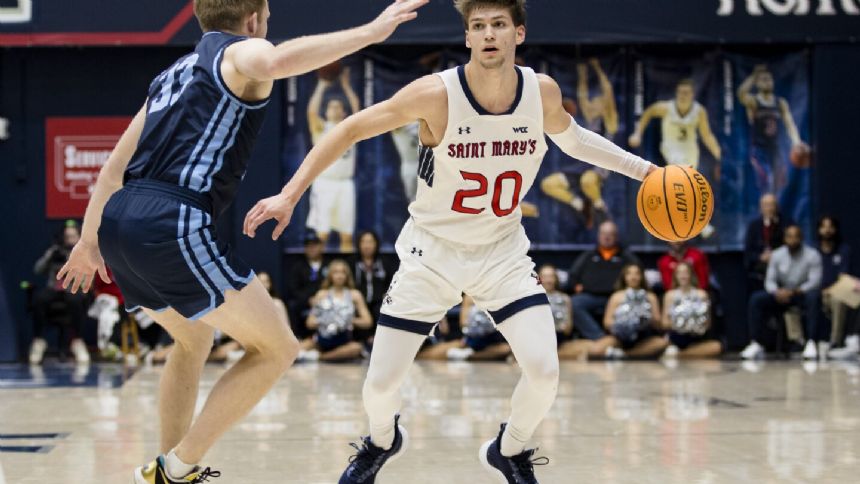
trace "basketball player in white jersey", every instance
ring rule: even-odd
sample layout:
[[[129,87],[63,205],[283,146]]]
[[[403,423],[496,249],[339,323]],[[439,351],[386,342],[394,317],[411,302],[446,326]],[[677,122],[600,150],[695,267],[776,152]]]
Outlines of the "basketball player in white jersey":
[[[370,419],[370,436],[364,438],[339,483],[373,483],[382,466],[405,451],[408,436],[398,422],[401,399],[398,392],[422,343],[447,310],[460,302],[462,291],[471,296],[479,307],[488,311],[511,348],[523,372],[513,396],[511,415],[495,439],[486,442],[479,452],[481,462],[502,483],[535,483],[533,452],[525,447],[555,399],[559,371],[554,323],[547,297],[527,253],[530,245],[521,223],[520,203],[533,183],[547,148],[545,134],[569,155],[640,180],[657,167],[625,151],[598,135],[579,127],[563,108],[561,92],[555,80],[515,65],[516,47],[525,41],[525,0],[455,0],[466,26],[466,45],[472,50],[469,64],[418,79],[390,98],[346,119],[317,144],[280,194],[260,201],[247,213],[244,230],[252,238],[263,221],[277,219],[272,237],[277,240],[289,222],[294,207],[311,182],[354,143],[419,121],[422,158],[416,202],[410,204],[410,217],[395,244],[401,264],[384,302],[363,393],[364,403]]]
[[[647,108],[629,139],[630,146],[636,148],[640,146],[643,133],[653,118],[661,118],[662,136],[660,150],[667,164],[688,165],[698,169],[700,155],[698,142],[700,135],[703,143],[718,162],[721,160],[721,148],[710,127],[706,108],[695,100],[693,80],[685,79],[679,82],[676,88],[676,96],[674,100],[658,101]],[[719,163],[716,172],[719,179]]]
[[[334,164],[329,167],[316,179],[311,188],[310,205],[307,226],[315,230],[325,246],[332,230],[339,233],[341,252],[352,252],[353,246],[352,235],[354,231],[356,198],[354,180],[356,157],[355,146],[351,146]],[[307,115],[312,141],[315,145],[327,133],[346,118],[347,113],[342,98],[335,97],[328,100],[323,118],[320,114],[324,94],[332,86],[330,81],[320,78],[309,101]],[[347,99],[352,113],[359,112],[360,102],[350,83],[350,70],[347,66],[340,72],[340,83],[343,93]]]

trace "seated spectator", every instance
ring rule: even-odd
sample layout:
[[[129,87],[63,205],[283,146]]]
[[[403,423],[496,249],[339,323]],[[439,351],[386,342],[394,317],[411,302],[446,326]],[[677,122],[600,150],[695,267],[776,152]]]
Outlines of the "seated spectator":
[[[769,260],[765,282],[765,289],[758,291],[751,296],[748,313],[748,323],[751,342],[740,354],[745,359],[754,359],[763,356],[765,350],[761,342],[763,325],[771,318],[781,316],[791,307],[799,307],[805,314],[805,334],[807,343],[803,353],[804,358],[815,358],[818,354],[815,341],[821,341],[825,332],[818,326],[819,292],[822,270],[821,256],[816,250],[803,244],[803,236],[801,228],[796,225],[789,225],[785,231],[785,245],[775,250]]]
[[[762,289],[768,264],[773,251],[782,245],[784,238],[784,230],[787,224],[779,214],[776,197],[772,194],[764,194],[760,200],[760,216],[749,223],[745,234],[744,257],[744,263],[747,271],[749,284],[748,291],[754,292]]]
[[[76,223],[68,222],[64,228],[61,239],[49,247],[34,265],[34,273],[45,276],[45,285],[35,296],[33,301],[34,321],[34,338],[31,346],[29,358],[31,364],[40,364],[47,346],[44,334],[52,308],[61,307],[69,321],[72,333],[70,347],[77,363],[84,364],[90,362],[90,355],[82,338],[87,308],[87,296],[81,292],[73,294],[63,289],[62,282],[56,279],[56,275],[66,262],[73,247],[80,240],[80,229]]]
[[[310,230],[306,234],[304,242],[304,257],[293,265],[287,274],[286,280],[287,296],[287,304],[291,326],[297,338],[304,339],[312,335],[304,324],[309,314],[313,298],[319,289],[325,274],[323,255],[324,246],[321,240],[314,231]]]
[[[623,267],[615,286],[616,290],[610,297],[605,311],[604,326],[609,335],[593,343],[590,352],[590,356],[604,356],[610,358],[634,357],[632,358],[655,357],[664,351],[669,343],[658,334],[661,322],[659,303],[655,294],[647,289],[642,268],[637,264],[629,264]]]
[[[373,336],[384,297],[387,291],[394,273],[394,269],[386,265],[379,253],[379,241],[377,235],[369,230],[359,234],[357,240],[358,252],[354,257],[351,265],[355,274],[357,288],[362,294],[371,314],[373,324],[366,330],[356,329],[354,337],[358,341],[365,341]]]
[[[611,220],[600,224],[598,231],[598,244],[595,249],[582,253],[575,261],[570,271],[570,284],[574,293],[572,300],[574,326],[582,337],[594,341],[601,339],[605,334],[599,322],[603,316],[615,282],[619,277],[622,267],[629,264],[638,264],[638,259],[618,244],[618,228]]]
[[[661,277],[663,288],[666,291],[673,289],[674,272],[677,266],[683,262],[690,264],[694,271],[698,282],[697,287],[707,290],[710,273],[709,263],[706,255],[701,251],[695,247],[689,245],[688,242],[669,242],[669,251],[659,259],[657,264]]]
[[[309,330],[314,331],[314,336],[303,341],[299,359],[306,361],[344,361],[358,358],[362,355],[363,345],[352,340],[353,327],[368,328],[373,324],[362,294],[357,290],[348,264],[342,260],[333,260],[328,267],[328,273],[319,292],[313,298],[312,307],[306,323]]]
[[[830,343],[834,346],[842,342],[848,308],[841,299],[832,297],[834,287],[840,277],[849,273],[851,266],[851,252],[849,244],[843,244],[838,220],[830,216],[821,216],[818,225],[818,249],[822,259],[822,270],[821,291],[824,311],[831,323]],[[855,334],[846,338],[846,347],[860,350],[860,343]]]
[[[719,356],[722,351],[722,344],[710,333],[711,321],[710,300],[706,291],[700,288],[693,266],[687,262],[680,262],[676,266],[672,276],[672,289],[665,294],[663,305],[663,330],[668,332],[669,345],[664,353],[665,358],[711,358]]]
[[[459,340],[439,343],[422,351],[422,359],[446,359],[456,361],[474,361],[505,360],[511,353],[511,348],[498,330],[487,312],[475,305],[473,300],[469,295],[464,295],[460,313],[460,323],[463,330],[464,337]]]

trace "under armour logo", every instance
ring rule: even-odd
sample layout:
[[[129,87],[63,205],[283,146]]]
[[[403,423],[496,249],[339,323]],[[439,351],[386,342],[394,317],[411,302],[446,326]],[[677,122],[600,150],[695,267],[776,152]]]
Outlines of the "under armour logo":
[[[411,254],[415,255],[416,254],[420,257],[424,256],[423,255],[423,250],[418,249],[415,247],[413,247],[411,253]]]
[[[527,134],[528,132],[528,128],[527,126],[525,127],[513,127],[514,134],[515,133],[520,133]]]
[[[459,133],[461,135],[465,133],[467,134],[471,134],[471,128],[469,127],[460,127],[459,129],[458,127]]]

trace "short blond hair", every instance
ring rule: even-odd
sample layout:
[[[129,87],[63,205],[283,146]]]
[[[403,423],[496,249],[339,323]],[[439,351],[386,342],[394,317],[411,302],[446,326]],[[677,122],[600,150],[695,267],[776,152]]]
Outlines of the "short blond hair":
[[[262,13],[267,0],[194,0],[194,13],[197,18],[201,28],[204,32],[215,31],[227,31],[237,29],[242,21],[248,16],[254,13]]]
[[[469,17],[474,10],[479,7],[492,7],[507,8],[513,20],[515,26],[525,26],[527,17],[526,12],[526,0],[454,0],[455,7],[462,16],[464,24],[468,30],[468,25]]]

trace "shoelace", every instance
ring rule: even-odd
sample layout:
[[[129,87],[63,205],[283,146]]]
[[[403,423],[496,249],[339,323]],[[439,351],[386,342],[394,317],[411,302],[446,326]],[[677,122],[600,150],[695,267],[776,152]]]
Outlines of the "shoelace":
[[[515,465],[519,474],[534,480],[534,471],[533,467],[536,465],[545,465],[549,464],[549,460],[547,457],[543,456],[532,459],[532,457],[538,449],[532,449],[510,458]]]
[[[372,448],[373,446],[369,442],[369,436],[361,440],[361,446],[352,441],[349,445],[358,451],[350,457],[349,460],[350,464],[354,464],[356,469],[360,475],[368,471],[372,466],[375,461],[375,459],[381,452]]]
[[[198,475],[190,484],[199,484],[204,482],[208,482],[210,477],[213,478],[217,478],[221,476],[220,471],[213,471],[210,467],[206,467],[205,469],[201,471]]]

